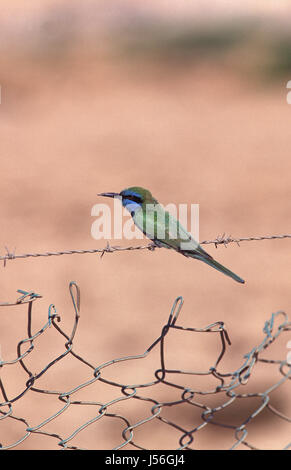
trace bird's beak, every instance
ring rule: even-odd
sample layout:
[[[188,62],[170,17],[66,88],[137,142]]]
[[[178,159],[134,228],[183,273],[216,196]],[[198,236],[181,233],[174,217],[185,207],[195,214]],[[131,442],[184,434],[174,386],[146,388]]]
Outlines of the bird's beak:
[[[103,193],[99,193],[98,196],[109,197],[113,198],[119,196],[120,198],[120,194],[119,193],[111,192],[107,192]]]

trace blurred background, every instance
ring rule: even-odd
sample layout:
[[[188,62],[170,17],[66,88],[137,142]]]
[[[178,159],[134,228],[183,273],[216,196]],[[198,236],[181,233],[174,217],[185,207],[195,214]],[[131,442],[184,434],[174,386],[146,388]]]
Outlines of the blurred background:
[[[291,233],[290,138],[291,106],[287,104],[287,84],[291,77],[291,5],[286,1],[205,2],[149,0],[142,2],[131,0],[95,2],[91,0],[10,2],[1,2],[0,25],[0,146],[1,150],[0,251],[22,253],[105,247],[106,240],[95,241],[91,236],[91,208],[99,201],[96,193],[119,190],[136,185],[148,188],[161,203],[196,203],[200,205],[200,240],[213,239],[224,233],[235,237]],[[164,250],[121,252],[101,256],[93,254],[14,260],[0,267],[0,302],[16,300],[16,289],[32,290],[44,296],[38,303],[32,331],[36,331],[46,322],[49,303],[54,303],[62,319],[62,327],[69,332],[73,322],[73,312],[68,287],[70,281],[75,280],[81,288],[81,316],[74,349],[96,366],[116,357],[142,353],[160,333],[176,297],[181,294],[186,300],[178,322],[185,326],[200,328],[216,321],[224,321],[232,341],[220,367],[227,372],[237,369],[243,361],[243,355],[262,341],[264,322],[277,310],[291,311],[290,283],[291,261],[289,239],[234,244],[216,249],[213,244],[203,248],[247,281],[240,285],[205,265]],[[216,342],[197,334],[185,348],[185,336],[173,333],[167,358],[172,368],[209,369],[219,348]],[[1,307],[1,358],[7,360],[15,358],[17,343],[27,335],[25,309]],[[261,449],[282,448],[291,436],[286,425],[266,412],[250,430],[250,441]],[[67,359],[54,366],[38,383],[39,387],[65,391],[90,378],[88,371],[77,367],[73,360]],[[30,392],[15,404],[15,411],[33,426],[63,406],[56,396],[43,396]],[[74,444],[90,448],[111,448],[120,443],[121,435],[112,421],[104,431],[102,420],[76,437]],[[121,368],[106,369],[105,376],[132,384],[153,379],[153,371],[159,367],[158,356],[154,355],[143,363],[129,362]],[[37,347],[27,360],[35,372],[64,350],[63,341],[52,329],[37,342]],[[152,424],[137,431],[136,442],[148,448],[177,448],[177,434]],[[84,407],[75,408],[47,426],[65,437],[85,420]],[[233,443],[232,433],[217,434],[217,428],[208,426],[193,448],[229,448]],[[23,390],[28,376],[15,365],[3,368],[2,375],[9,398]],[[280,378],[276,370],[265,367],[253,376],[249,391],[263,391]],[[108,400],[119,393],[95,383],[77,396],[83,399]],[[133,423],[149,415],[151,406],[133,400],[121,412]],[[24,431],[23,423],[7,420],[0,439],[6,445],[20,438]],[[21,449],[56,448],[56,442],[44,435],[33,435],[17,447]],[[272,398],[280,412],[290,415],[290,389],[282,387],[273,392]],[[242,407],[228,408],[225,419],[235,422],[253,412],[253,404],[246,400]],[[186,409],[176,411],[176,420],[191,428],[201,422],[198,413],[192,416]],[[286,358],[288,339],[286,335],[270,354],[273,359]],[[113,245],[141,244],[141,241],[108,240]],[[195,387],[206,389],[209,384],[196,378]],[[165,391],[160,391],[163,401],[170,399]]]

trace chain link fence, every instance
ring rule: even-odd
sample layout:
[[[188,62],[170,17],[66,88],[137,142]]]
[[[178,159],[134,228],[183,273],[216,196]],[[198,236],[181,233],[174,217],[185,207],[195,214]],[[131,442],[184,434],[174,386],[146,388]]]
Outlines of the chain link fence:
[[[1,449],[17,448],[23,441],[28,440],[34,434],[41,434],[54,441],[56,448],[71,449],[79,449],[76,439],[80,433],[98,421],[103,421],[107,418],[118,420],[121,425],[120,442],[114,449],[144,449],[139,440],[137,430],[148,423],[158,421],[176,432],[176,450],[200,448],[195,441],[202,429],[208,427],[214,427],[221,432],[230,431],[232,443],[230,449],[243,448],[258,449],[248,438],[248,428],[266,409],[274,416],[291,427],[291,417],[287,416],[272,403],[272,392],[286,384],[289,388],[289,397],[291,392],[291,365],[286,354],[286,358],[272,359],[264,358],[264,353],[282,335],[291,329],[286,313],[279,311],[273,314],[263,327],[263,340],[243,357],[239,369],[224,374],[220,369],[222,360],[230,341],[223,322],[216,322],[203,328],[194,328],[181,326],[176,323],[183,304],[183,297],[178,297],[174,302],[167,323],[163,326],[160,334],[144,353],[114,359],[99,365],[92,364],[74,350],[74,340],[80,316],[80,289],[74,281],[69,286],[74,312],[74,323],[71,333],[65,332],[60,326],[61,319],[54,305],[48,307],[48,319],[44,326],[34,333],[32,328],[34,307],[41,296],[35,292],[17,291],[20,295],[15,302],[0,303],[0,306],[16,308],[25,305],[27,309],[27,337],[18,342],[16,358],[5,362],[0,356],[0,425],[9,422],[10,429],[17,422],[24,426],[21,437],[12,442],[1,441]],[[220,344],[220,351],[213,365],[204,371],[167,369],[166,364],[166,350],[167,334],[174,329],[183,333],[204,334],[206,342],[209,334],[218,336]],[[84,364],[90,373],[89,378],[69,391],[47,390],[39,387],[38,382],[48,371],[69,355],[78,363]],[[105,379],[103,372],[103,368],[118,367],[123,361],[139,360],[138,366],[143,367],[143,360],[158,348],[160,363],[151,382],[131,384]],[[25,396],[33,393],[45,395],[55,395],[62,403],[61,408],[36,425],[32,426],[28,416],[18,416],[15,409]],[[49,327],[54,327],[56,334],[63,336],[65,342],[63,352],[45,365],[39,372],[31,371],[28,359],[33,350],[37,350],[35,343],[40,336],[45,335]],[[97,410],[95,416],[86,422],[78,423],[70,434],[65,436],[51,431],[48,427],[57,422],[67,409],[79,405],[91,405]],[[242,393],[242,389],[256,372],[259,362],[265,367],[275,366],[279,374],[279,379],[272,373],[271,384],[267,389]],[[256,407],[241,422],[225,423],[219,416],[236,402],[240,402],[247,398],[257,398]],[[105,384],[119,393],[118,397],[107,401],[99,400],[97,391],[96,401],[80,400],[74,399],[74,394],[97,382]],[[114,406],[121,402],[125,403],[134,400],[143,401],[150,405],[151,412],[147,417],[131,423],[129,416],[114,412]],[[14,396],[8,394],[2,371],[9,367],[19,367],[27,374],[27,379],[22,390]],[[194,408],[199,411],[199,420],[187,427],[182,425],[175,419],[168,419],[164,412],[168,409],[178,408],[182,405],[186,405],[190,415]],[[215,381],[215,386],[208,390],[188,388],[185,378],[191,376],[209,376]],[[155,388],[159,383],[168,389],[175,389],[180,397],[172,401],[160,401],[153,397]],[[282,450],[291,448],[291,441],[282,442]],[[210,407],[206,399],[209,395],[214,401]]]

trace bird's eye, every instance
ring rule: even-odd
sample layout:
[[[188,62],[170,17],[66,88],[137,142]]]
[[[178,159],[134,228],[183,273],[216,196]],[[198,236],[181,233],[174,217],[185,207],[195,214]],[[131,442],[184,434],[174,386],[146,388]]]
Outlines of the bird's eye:
[[[137,203],[140,204],[142,203],[142,198],[138,196],[132,195],[128,195],[126,196],[125,197],[125,198]]]

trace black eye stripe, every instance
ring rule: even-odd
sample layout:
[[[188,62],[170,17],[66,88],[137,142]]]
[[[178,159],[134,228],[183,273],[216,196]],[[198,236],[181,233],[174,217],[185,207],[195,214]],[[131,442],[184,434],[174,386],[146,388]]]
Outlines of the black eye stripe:
[[[127,199],[137,203],[141,203],[142,202],[142,198],[137,196],[131,195],[126,195],[128,196],[123,196],[125,200],[126,199]]]

